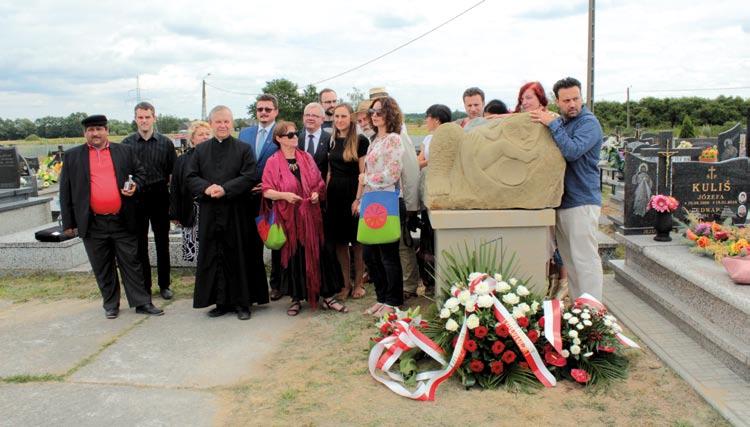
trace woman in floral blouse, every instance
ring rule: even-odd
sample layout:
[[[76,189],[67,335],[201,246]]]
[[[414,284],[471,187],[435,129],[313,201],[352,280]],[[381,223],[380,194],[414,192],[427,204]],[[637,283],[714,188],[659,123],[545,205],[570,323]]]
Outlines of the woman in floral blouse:
[[[378,131],[369,146],[365,160],[365,173],[360,176],[360,183],[354,208],[359,213],[359,201],[363,193],[371,191],[398,191],[402,165],[403,147],[400,138],[403,116],[397,102],[392,97],[383,97],[374,100],[368,112],[368,117],[372,127]],[[403,304],[403,280],[399,252],[399,240],[386,244],[364,245],[363,255],[370,277],[374,283],[378,302],[365,312],[379,317],[386,313],[394,312],[395,308]],[[400,215],[406,215],[403,199],[399,199],[399,207]]]

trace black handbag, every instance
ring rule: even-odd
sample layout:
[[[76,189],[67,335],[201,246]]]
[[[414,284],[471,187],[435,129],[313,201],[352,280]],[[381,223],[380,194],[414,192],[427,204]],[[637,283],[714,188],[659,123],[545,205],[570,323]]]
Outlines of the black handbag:
[[[35,239],[41,242],[62,242],[74,238],[68,236],[64,234],[62,223],[58,224],[58,225],[35,232]]]

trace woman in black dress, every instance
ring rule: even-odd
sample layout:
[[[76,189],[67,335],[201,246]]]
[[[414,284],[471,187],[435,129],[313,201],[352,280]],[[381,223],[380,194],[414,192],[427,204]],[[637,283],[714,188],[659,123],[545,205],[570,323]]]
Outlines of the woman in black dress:
[[[337,257],[340,264],[344,280],[344,288],[339,295],[339,299],[345,299],[350,293],[354,299],[362,298],[365,294],[363,279],[364,264],[361,245],[356,241],[358,217],[355,212],[354,202],[357,194],[359,175],[364,172],[364,160],[369,144],[368,139],[363,135],[358,135],[352,107],[348,104],[341,104],[335,108],[333,132],[329,154],[329,170],[327,180],[326,238],[335,244]],[[350,267],[354,263],[356,282],[352,288]],[[353,260],[350,259],[350,244]]]
[[[175,162],[170,183],[170,207],[169,214],[171,220],[182,227],[182,256],[184,261],[193,262],[197,261],[198,241],[198,225],[199,207],[198,203],[187,188],[185,168],[196,146],[212,138],[212,131],[209,124],[204,121],[193,121],[188,131],[189,139],[189,147]]]

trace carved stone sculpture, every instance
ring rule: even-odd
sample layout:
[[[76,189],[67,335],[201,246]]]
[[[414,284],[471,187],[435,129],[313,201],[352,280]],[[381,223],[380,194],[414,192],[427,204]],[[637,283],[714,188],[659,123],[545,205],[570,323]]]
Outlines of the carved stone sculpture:
[[[442,124],[434,133],[430,148],[430,157],[426,180],[426,206],[432,210],[479,209],[538,209],[558,207],[561,201],[565,168],[565,161],[553,140],[549,131],[544,125],[531,122],[528,114],[516,114],[502,119],[495,119],[466,133],[455,123]]]

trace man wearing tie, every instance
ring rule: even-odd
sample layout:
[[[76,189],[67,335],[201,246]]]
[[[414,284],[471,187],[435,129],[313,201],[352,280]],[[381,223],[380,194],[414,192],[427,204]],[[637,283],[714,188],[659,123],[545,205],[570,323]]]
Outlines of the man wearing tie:
[[[325,183],[327,178],[328,166],[328,155],[330,140],[330,134],[321,128],[325,115],[325,110],[321,104],[313,102],[309,104],[305,107],[303,117],[304,129],[299,132],[298,145],[299,149],[306,151],[313,157]]]
[[[260,205],[262,200],[261,187],[261,181],[265,165],[268,159],[278,150],[278,146],[272,141],[272,136],[278,114],[278,100],[273,94],[262,94],[256,98],[255,116],[258,121],[258,125],[242,129],[238,136],[239,140],[249,145],[252,153],[257,162],[255,181],[257,185],[252,189],[253,193],[251,211],[254,217],[259,215]],[[280,251],[272,251],[272,268],[270,278],[270,300],[275,301],[283,297],[280,288]]]

